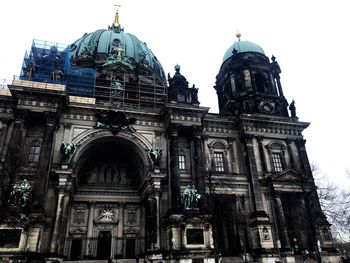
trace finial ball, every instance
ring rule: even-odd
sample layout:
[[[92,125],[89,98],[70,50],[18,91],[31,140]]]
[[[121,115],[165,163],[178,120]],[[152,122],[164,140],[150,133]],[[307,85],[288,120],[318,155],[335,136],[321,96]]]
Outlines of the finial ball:
[[[239,39],[241,37],[241,33],[238,31],[237,30],[236,37]]]

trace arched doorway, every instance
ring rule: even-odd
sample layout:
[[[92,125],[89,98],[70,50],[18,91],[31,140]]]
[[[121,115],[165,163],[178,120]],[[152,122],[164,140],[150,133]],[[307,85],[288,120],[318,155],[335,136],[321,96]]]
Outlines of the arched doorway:
[[[142,148],[133,141],[115,136],[106,136],[89,142],[74,163],[76,176],[75,189],[70,209],[67,230],[66,246],[68,250],[76,249],[76,241],[70,242],[72,234],[78,231],[82,232],[81,239],[81,254],[83,258],[101,259],[116,258],[127,258],[134,257],[145,252],[144,240],[145,234],[145,209],[141,201],[142,192],[141,187],[148,169],[148,162],[147,149]],[[130,232],[134,233],[134,238],[130,240]]]

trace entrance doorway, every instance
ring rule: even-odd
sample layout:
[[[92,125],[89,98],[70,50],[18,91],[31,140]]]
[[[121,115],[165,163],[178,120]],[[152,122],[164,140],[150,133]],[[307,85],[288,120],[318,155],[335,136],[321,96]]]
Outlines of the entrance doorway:
[[[111,258],[111,235],[110,231],[101,231],[98,236],[97,253],[97,259],[107,259]]]
[[[82,240],[80,239],[73,239],[71,245],[71,250],[70,259],[72,260],[76,260],[81,259]]]
[[[126,241],[126,250],[125,257],[128,258],[135,258],[136,254],[135,247],[135,239],[131,238],[127,238]]]

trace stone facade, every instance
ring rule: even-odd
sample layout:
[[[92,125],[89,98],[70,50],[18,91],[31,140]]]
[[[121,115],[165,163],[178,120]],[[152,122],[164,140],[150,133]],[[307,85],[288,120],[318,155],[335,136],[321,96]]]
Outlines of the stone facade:
[[[156,81],[149,76],[147,64],[138,64],[143,70],[137,71],[117,60],[101,69],[100,77],[108,72],[123,86],[123,95],[118,94],[118,101],[98,95],[89,98],[71,95],[64,84],[50,84],[29,80],[15,80],[9,86],[10,92],[0,92],[1,204],[0,255],[3,259],[36,257],[43,261],[107,259],[111,258],[163,262],[241,262],[245,261],[274,262],[278,260],[297,263],[303,250],[315,251],[318,242],[322,248],[322,253],[314,253],[316,258],[322,256],[331,262],[337,259],[329,231],[329,225],[320,208],[302,133],[309,124],[298,120],[294,112],[289,115],[279,76],[280,70],[275,58],[270,61],[262,52],[233,50],[230,58],[223,62],[216,82],[220,113],[209,113],[209,108],[200,105],[195,87],[190,88],[178,65],[173,77]],[[9,202],[15,181],[27,179],[32,189],[28,205],[16,206]],[[81,57],[75,63],[83,63]]]

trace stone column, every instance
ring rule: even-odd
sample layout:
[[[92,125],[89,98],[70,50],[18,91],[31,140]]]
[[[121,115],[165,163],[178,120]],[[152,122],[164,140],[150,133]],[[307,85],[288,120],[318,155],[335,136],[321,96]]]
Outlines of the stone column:
[[[87,240],[86,251],[86,255],[92,256],[92,252],[90,249],[91,238],[93,237],[93,228],[94,212],[95,204],[94,202],[90,202],[89,205],[88,223],[87,230]]]
[[[181,195],[180,180],[179,165],[178,161],[179,157],[178,140],[178,127],[176,126],[172,126],[170,132],[170,160],[171,158],[170,165],[170,171],[171,193],[171,203],[172,209],[176,210],[181,208]]]
[[[119,222],[117,234],[118,235],[117,242],[117,251],[116,249],[117,254],[123,254],[124,240],[123,241],[124,233],[124,217],[125,203],[120,203],[119,206]]]
[[[245,147],[245,154],[246,168],[249,176],[248,178],[250,183],[250,187],[252,196],[253,206],[253,211],[264,211],[263,206],[263,194],[260,185],[259,178],[259,174],[257,168],[256,160],[255,158],[253,140],[253,136],[247,135],[242,139],[244,139]]]
[[[263,202],[263,194],[259,179],[259,174],[255,157],[253,139],[255,138],[251,135],[245,135],[243,139],[245,143],[245,153],[246,169],[247,169],[252,199],[253,211],[250,216],[250,220],[249,224],[252,238],[252,243],[253,249],[272,249],[274,246],[271,227],[271,223],[269,217],[264,209]]]
[[[41,147],[39,167],[38,168],[40,175],[41,173],[41,178],[38,182],[37,188],[35,192],[36,192],[37,205],[43,205],[46,192],[47,183],[49,179],[50,171],[49,172],[52,153],[52,148],[54,141],[53,139],[56,121],[56,114],[45,112],[46,123],[45,130],[43,140]]]
[[[156,219],[156,241],[154,245],[155,250],[159,250],[160,248],[160,235],[161,231],[160,220],[160,194],[159,192],[155,192],[154,197],[156,201],[155,203],[156,207],[156,214],[157,212]]]
[[[0,150],[1,162],[5,161],[3,159],[6,152],[7,136],[9,128],[8,127],[8,120],[4,119],[1,119],[1,129],[0,146]]]
[[[262,166],[262,172],[265,173],[267,172],[267,168],[266,159],[265,157],[263,145],[262,146],[263,137],[257,137],[258,145],[259,149],[259,153],[260,159]]]
[[[283,245],[286,247],[290,247],[290,241],[288,236],[288,232],[287,225],[283,209],[283,207],[281,199],[280,194],[279,194],[275,192],[274,195],[274,201],[278,218],[278,228],[280,235],[281,243],[283,247]]]
[[[7,175],[14,173],[16,175],[17,167],[23,165],[21,156],[25,160],[26,156],[22,156],[23,154],[23,149],[26,132],[25,124],[25,120],[28,112],[24,110],[15,110],[14,115],[15,119],[12,126],[12,131],[9,135],[9,142],[7,147],[3,151],[4,164],[8,170]],[[17,176],[10,176],[9,181],[10,185],[15,182]]]
[[[280,77],[281,76],[277,75],[275,77],[277,83],[278,93],[279,91],[279,96],[284,96],[282,86],[280,81]]]
[[[71,171],[67,169],[63,169],[59,171],[58,172],[59,181],[58,190],[58,195],[56,212],[56,216],[54,225],[53,232],[51,239],[51,243],[50,252],[53,253],[59,253],[58,248],[60,246],[61,242],[60,238],[62,237],[61,230],[62,227],[63,227],[65,231],[66,227],[66,225],[62,226],[62,219],[64,213],[67,218],[69,200],[69,196],[67,196],[71,188],[68,182],[68,178],[70,177]],[[62,239],[64,240],[64,236]]]
[[[60,226],[62,213],[62,202],[64,195],[64,189],[60,188],[59,191],[58,196],[58,200],[57,205],[55,222],[52,236],[51,243],[50,252],[53,253],[57,253],[57,243],[59,235]]]
[[[207,204],[205,196],[206,189],[205,182],[205,174],[203,165],[204,165],[203,153],[202,140],[202,127],[197,127],[196,125],[193,129],[194,149],[195,164],[196,184],[197,189],[202,198],[200,199],[199,206],[201,208],[206,208]]]
[[[305,146],[305,142],[307,142],[303,139],[299,139],[295,141],[297,147],[300,163],[300,168],[303,175],[309,177],[309,178],[313,176],[312,175],[308,158]]]
[[[297,165],[295,161],[295,157],[294,159],[292,148],[291,149],[292,140],[288,139],[287,140],[287,149],[288,155],[290,159],[290,168],[295,169],[293,170],[297,170]]]
[[[66,234],[68,217],[69,209],[70,197],[70,193],[66,191],[62,201],[62,217],[60,225],[59,241],[58,248],[58,252],[59,254],[63,254],[64,245]]]

